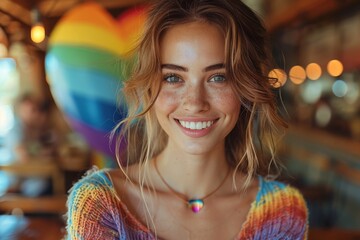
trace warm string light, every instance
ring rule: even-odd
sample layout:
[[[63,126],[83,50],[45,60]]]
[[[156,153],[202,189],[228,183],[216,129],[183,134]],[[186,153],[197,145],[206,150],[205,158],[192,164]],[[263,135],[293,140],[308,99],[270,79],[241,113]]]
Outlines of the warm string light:
[[[311,80],[317,80],[321,77],[322,71],[320,65],[316,63],[311,63],[307,65],[305,69],[307,77]]]
[[[30,32],[31,40],[35,43],[40,43],[44,41],[46,35],[45,33],[45,29],[43,24],[40,20],[40,12],[36,8],[31,11],[32,22],[31,33]]]
[[[280,69],[274,69],[269,72],[268,76],[271,80],[272,82],[271,84],[274,88],[278,88],[283,87],[287,80],[287,76],[284,70]]]
[[[304,101],[305,100],[309,102],[314,102],[318,100],[321,94],[321,85],[314,84],[322,75],[322,70],[319,64],[315,63],[309,63],[304,69],[301,65],[296,65],[290,68],[289,74],[289,78],[293,84],[298,85],[303,84],[306,79],[313,80],[305,83],[307,84],[302,88]],[[344,69],[342,62],[336,59],[332,59],[327,63],[326,68],[328,75],[336,79],[331,86],[332,93],[339,98],[347,97],[349,94],[356,95],[357,90],[351,91],[353,90],[348,82],[343,80],[339,78],[343,73]],[[348,98],[351,99],[351,97]]]
[[[323,73],[323,72],[319,64],[315,63],[309,63],[305,68],[299,65],[296,65],[290,68],[289,74],[289,78],[293,83],[297,85],[301,84],[307,79],[314,80],[314,81],[319,79]],[[342,74],[344,69],[343,65],[340,60],[334,59],[328,62],[326,68],[327,66],[327,71],[330,76],[334,77],[338,77]]]
[[[329,62],[327,65],[327,70],[330,76],[337,77],[341,75],[343,71],[343,65],[339,60],[335,59],[334,59],[330,61]]]
[[[298,65],[296,65],[291,68],[289,72],[289,77],[292,82],[297,85],[298,85],[304,82],[306,78],[306,73],[304,68]]]
[[[45,38],[45,29],[42,23],[37,23],[33,25],[31,29],[31,40],[36,43],[41,43]]]
[[[285,71],[281,69],[273,69],[268,73],[268,77],[272,80],[271,85],[275,88],[279,88],[284,86],[286,82],[288,77],[294,85],[300,85],[304,83],[306,79],[312,80],[306,85],[308,90],[303,90],[308,92],[315,87],[315,85],[309,83],[319,79],[322,76],[323,72],[319,64],[313,62],[308,64],[305,68],[299,65],[292,66],[289,71],[288,76]],[[344,68],[342,62],[336,59],[333,59],[328,62],[326,66],[327,68],[327,73],[331,76],[335,78],[340,77],[343,72]],[[340,97],[345,97],[349,91],[349,87],[346,81],[338,79],[332,84],[332,91],[335,96]],[[314,97],[315,91],[311,90],[311,96]]]

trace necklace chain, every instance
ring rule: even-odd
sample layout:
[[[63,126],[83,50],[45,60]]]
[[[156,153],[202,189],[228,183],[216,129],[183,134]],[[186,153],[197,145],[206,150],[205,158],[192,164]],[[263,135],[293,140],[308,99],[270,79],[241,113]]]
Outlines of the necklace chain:
[[[204,200],[212,195],[220,189],[223,185],[231,172],[229,168],[227,173],[224,178],[216,188],[202,198],[190,199],[185,195],[178,192],[170,186],[161,174],[158,168],[157,163],[157,159],[154,159],[154,166],[157,173],[161,180],[164,184],[170,191],[173,194],[184,202],[191,208],[194,213],[196,213],[200,211],[204,204]]]

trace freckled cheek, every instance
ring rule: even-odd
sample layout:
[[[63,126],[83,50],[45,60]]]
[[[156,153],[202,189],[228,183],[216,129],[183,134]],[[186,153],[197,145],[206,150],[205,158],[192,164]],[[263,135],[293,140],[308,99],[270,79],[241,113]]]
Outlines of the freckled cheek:
[[[181,96],[175,91],[163,90],[161,90],[155,102],[155,108],[157,111],[166,112],[170,113],[170,111],[174,110],[179,104]]]
[[[217,105],[224,113],[239,113],[240,109],[240,102],[239,97],[237,97],[233,91],[229,89],[230,90],[221,90],[214,94],[215,97],[213,99],[213,103]]]

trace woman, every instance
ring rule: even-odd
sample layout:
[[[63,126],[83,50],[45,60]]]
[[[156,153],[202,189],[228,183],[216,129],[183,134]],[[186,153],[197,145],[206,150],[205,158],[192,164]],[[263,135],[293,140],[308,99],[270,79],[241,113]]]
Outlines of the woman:
[[[305,239],[307,232],[307,209],[301,194],[294,188],[276,181],[265,180],[261,170],[268,170],[274,161],[274,134],[286,125],[277,114],[272,87],[274,80],[267,77],[269,62],[265,40],[266,32],[258,17],[239,0],[159,0],[150,9],[146,28],[138,48],[138,60],[132,76],[127,82],[124,91],[129,107],[128,118],[118,125],[122,127],[121,141],[127,141],[127,152],[118,156],[123,165],[120,169],[95,171],[89,174],[74,186],[68,200],[68,238],[73,239]]]

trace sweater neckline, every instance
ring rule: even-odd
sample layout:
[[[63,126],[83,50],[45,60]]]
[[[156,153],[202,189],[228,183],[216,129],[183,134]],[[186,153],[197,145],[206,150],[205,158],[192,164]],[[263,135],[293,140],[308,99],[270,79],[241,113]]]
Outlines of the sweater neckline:
[[[103,172],[110,183],[109,187],[112,193],[126,214],[126,217],[131,219],[131,220],[136,227],[142,231],[146,233],[151,234],[155,239],[155,237],[154,233],[135,216],[129,209],[126,204],[122,201],[115,188],[114,187],[113,181],[108,171],[104,170]],[[236,236],[241,236],[242,233],[245,228],[250,224],[252,216],[254,215],[257,202],[258,202],[261,197],[261,195],[263,187],[263,182],[264,180],[262,176],[258,175],[258,188],[255,199],[252,202],[250,208],[248,212],[245,220]],[[130,227],[132,226],[127,225]]]

